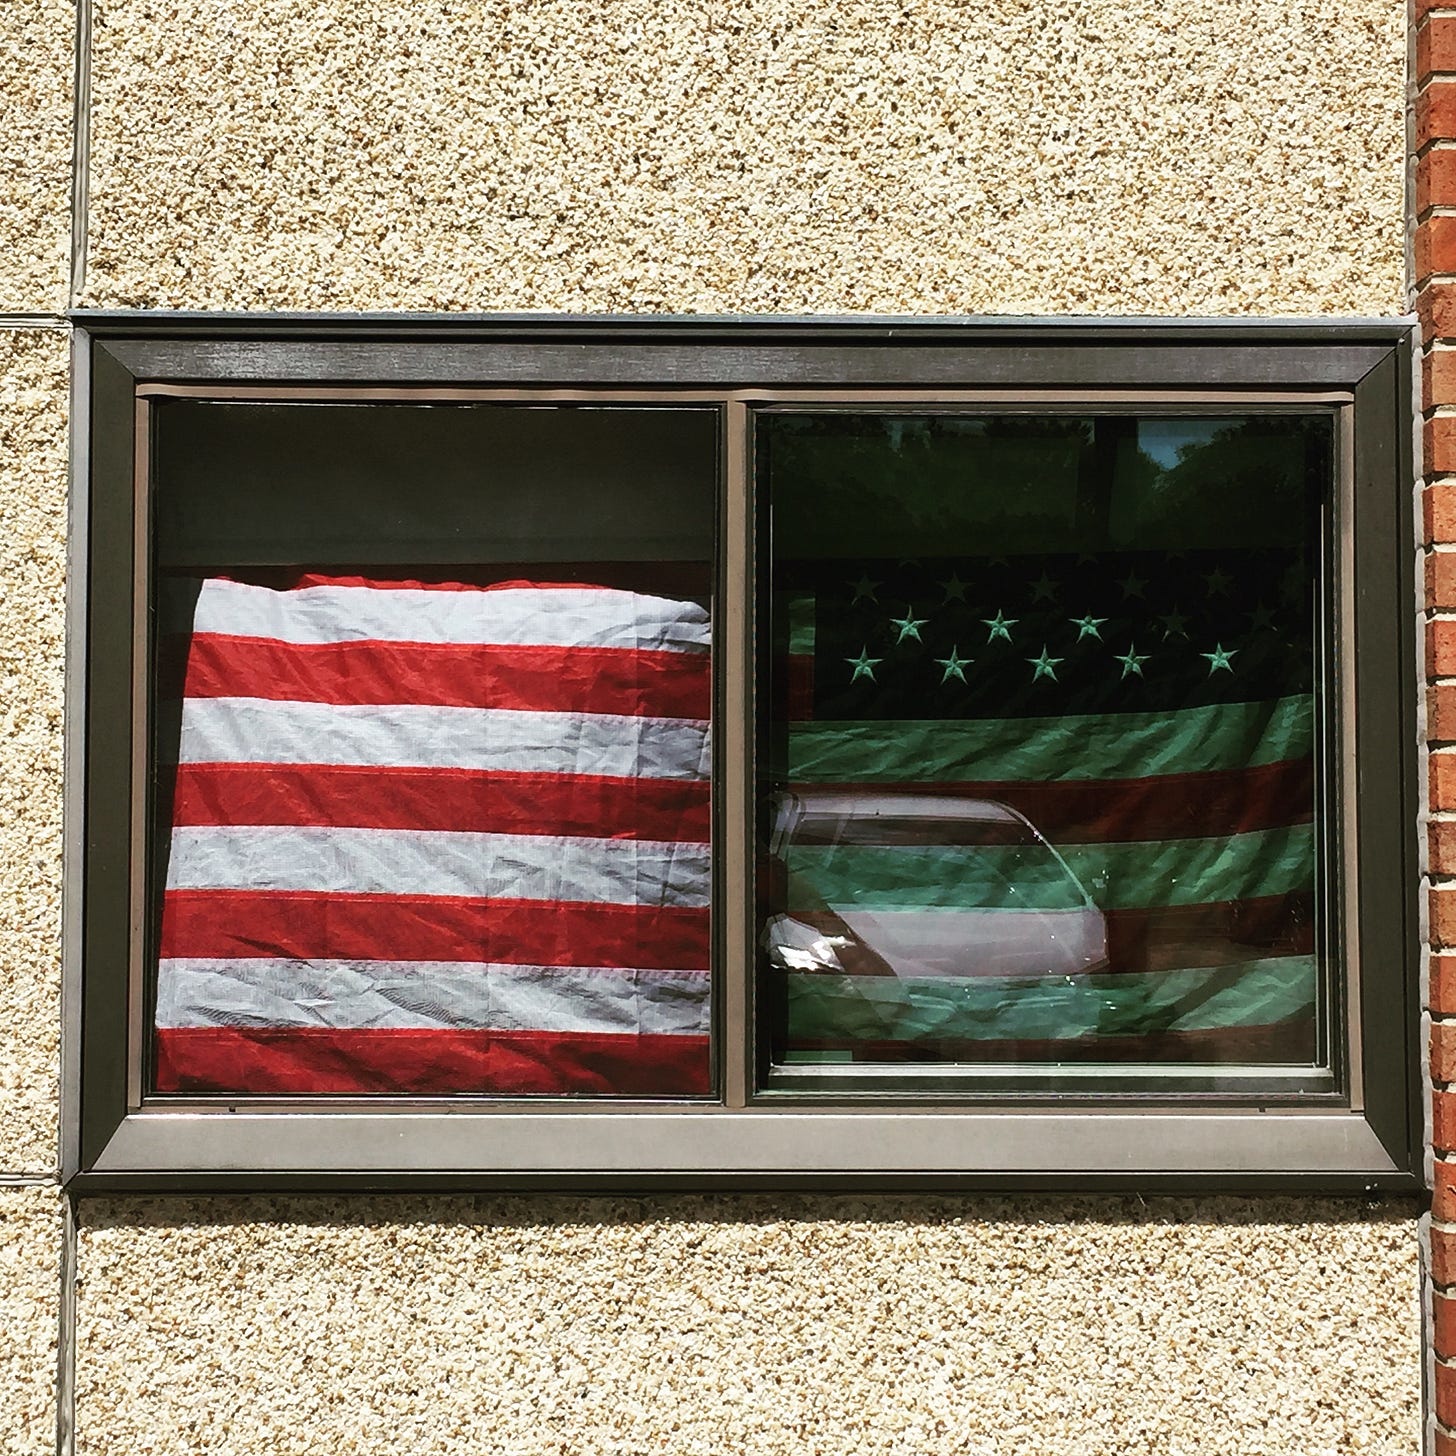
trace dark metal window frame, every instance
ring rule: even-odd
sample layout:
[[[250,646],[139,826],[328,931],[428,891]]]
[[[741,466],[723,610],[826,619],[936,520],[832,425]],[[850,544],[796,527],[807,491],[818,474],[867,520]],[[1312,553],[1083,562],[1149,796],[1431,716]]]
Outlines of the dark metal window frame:
[[[1419,1103],[1412,390],[1413,324],[1397,320],[1305,322],[641,319],[548,317],[260,316],[76,313],[67,761],[63,1175],[76,1188],[435,1186],[622,1190],[665,1186],[1413,1188],[1420,1182],[1422,1126]],[[1340,756],[1337,834],[1347,903],[1343,1092],[1295,1097],[1271,1084],[1268,1096],[1116,1095],[949,1097],[899,1089],[828,1098],[765,1085],[752,1027],[753,579],[755,510],[750,466],[753,408],[826,401],[1003,407],[1053,400],[1059,405],[1331,407],[1342,422],[1337,537]],[[145,887],[137,834],[145,785],[146,454],[149,400],[168,393],[204,397],[717,401],[724,421],[718,562],[715,954],[717,1102],[151,1100],[141,1096],[137,972]]]

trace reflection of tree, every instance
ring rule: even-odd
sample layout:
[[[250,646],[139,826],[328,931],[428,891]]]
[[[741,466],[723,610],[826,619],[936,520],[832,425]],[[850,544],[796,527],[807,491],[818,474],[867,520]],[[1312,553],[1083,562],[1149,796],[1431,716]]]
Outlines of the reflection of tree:
[[[1075,506],[1077,461],[1092,439],[1092,421],[1070,417],[933,417],[824,415],[775,419],[769,429],[770,478],[774,491],[776,550],[788,557],[986,554],[1047,549],[1048,535],[1062,530]]]
[[[963,416],[822,414],[774,417],[762,427],[774,504],[775,551],[786,558],[984,555],[1266,544],[1301,538],[1313,480],[1323,480],[1328,472],[1330,429],[1325,417],[1287,415],[1231,419],[1209,436],[1181,446],[1175,463],[1165,466],[1139,446],[1138,416]]]
[[[1129,493],[1114,530],[1130,546],[1177,544],[1185,547],[1284,544],[1303,539],[1308,510],[1329,470],[1330,426],[1327,417],[1291,416],[1253,417],[1229,423],[1206,440],[1181,446],[1176,463],[1143,482],[1140,490]]]

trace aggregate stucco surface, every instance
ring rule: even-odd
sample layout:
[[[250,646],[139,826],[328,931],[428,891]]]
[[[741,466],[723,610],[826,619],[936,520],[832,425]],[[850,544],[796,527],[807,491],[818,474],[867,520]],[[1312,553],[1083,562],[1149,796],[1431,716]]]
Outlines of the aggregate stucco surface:
[[[0,9],[0,177],[0,312],[59,311],[67,306],[71,212],[73,45],[75,6],[70,0],[6,0]]]
[[[87,303],[102,306],[778,312],[1398,313],[1403,311],[1404,5],[1393,0],[1344,4],[853,0],[809,7],[780,0],[530,0],[96,0]],[[79,1454],[501,1453],[505,1456],[752,1452],[754,1456],[1282,1453],[1412,1456],[1421,1448],[1416,1208],[1280,1201],[700,1199],[630,1201],[212,1198],[83,1202],[78,1285],[77,1440]],[[65,353],[54,335],[0,335],[0,859],[0,1171],[42,1171],[54,1165]],[[0,308],[58,308],[64,297],[71,12],[67,0],[0,5],[0,55],[11,76],[0,126]],[[58,1204],[53,1189],[0,1191],[0,1451],[53,1450]]]
[[[96,0],[88,303],[124,306],[759,312],[1148,313],[1402,313],[1405,0],[1351,0],[1339,6],[1278,0],[1058,0],[847,0],[808,7],[797,0],[436,0]]]
[[[970,1453],[974,1456],[1281,1453],[1414,1455],[1420,1448],[1416,1229],[1413,1206],[1267,1202],[694,1198],[635,1201],[222,1199],[84,1203],[79,1256],[78,1450],[84,1456],[114,1453],[484,1453],[635,1456],[639,1453]]]
[[[67,338],[59,330],[0,330],[0,993],[6,1012],[0,1019],[0,1173],[46,1173],[56,1168],[61,868],[61,750],[66,512]]]
[[[61,1198],[53,1187],[0,1188],[0,1350],[0,1449],[8,1456],[48,1456],[56,1450],[55,1388],[57,1371],[57,1338],[60,1292]]]

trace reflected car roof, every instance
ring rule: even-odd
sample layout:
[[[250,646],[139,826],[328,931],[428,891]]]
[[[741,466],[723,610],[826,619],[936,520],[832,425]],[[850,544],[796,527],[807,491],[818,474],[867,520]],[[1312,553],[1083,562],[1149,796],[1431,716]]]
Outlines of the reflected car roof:
[[[813,790],[795,789],[791,791],[804,817],[841,819],[892,816],[899,819],[940,819],[1029,825],[1025,817],[1007,805],[988,799],[967,798],[941,794],[924,794],[900,792],[877,793],[873,792],[851,793],[840,790],[817,792]]]

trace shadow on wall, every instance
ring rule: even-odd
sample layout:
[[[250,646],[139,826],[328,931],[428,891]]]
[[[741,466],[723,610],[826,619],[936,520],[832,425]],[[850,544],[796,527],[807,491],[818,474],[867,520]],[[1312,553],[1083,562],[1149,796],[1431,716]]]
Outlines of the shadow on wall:
[[[431,1224],[507,1229],[678,1224],[728,1224],[744,1226],[821,1223],[932,1226],[962,1224],[1148,1226],[1222,1227],[1399,1224],[1416,1218],[1424,1211],[1420,1199],[1257,1197],[1085,1197],[1074,1193],[1027,1196],[927,1196],[808,1194],[667,1194],[648,1197],[448,1194],[256,1195],[214,1194],[81,1199],[80,1222],[90,1230],[274,1224],[298,1224],[336,1228]]]

